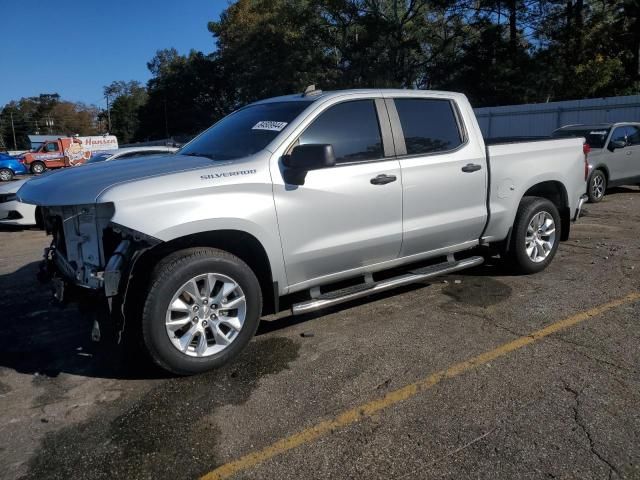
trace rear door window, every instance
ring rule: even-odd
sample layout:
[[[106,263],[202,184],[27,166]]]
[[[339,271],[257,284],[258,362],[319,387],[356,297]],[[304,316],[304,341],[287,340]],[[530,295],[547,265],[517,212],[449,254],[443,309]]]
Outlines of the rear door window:
[[[384,157],[381,135],[374,100],[367,100],[346,101],[331,107],[319,115],[298,139],[299,144],[332,144],[337,163],[344,163],[380,159]]]
[[[394,101],[399,116],[408,155],[427,154],[442,152],[454,149],[463,143],[461,132],[451,101],[447,100],[433,99],[397,98]]]

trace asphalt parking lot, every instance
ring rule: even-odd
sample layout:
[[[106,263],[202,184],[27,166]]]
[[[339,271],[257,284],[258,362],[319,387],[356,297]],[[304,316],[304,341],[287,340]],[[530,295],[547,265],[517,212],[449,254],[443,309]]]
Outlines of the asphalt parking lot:
[[[0,473],[5,478],[212,478],[407,478],[487,479],[542,478],[640,478],[640,189],[632,187],[615,189],[598,205],[589,205],[549,269],[534,276],[509,276],[497,264],[485,266],[311,316],[267,318],[242,358],[225,369],[190,378],[167,378],[115,346],[91,343],[89,319],[73,307],[61,310],[50,304],[50,291],[35,281],[37,263],[48,240],[41,231],[0,230]]]

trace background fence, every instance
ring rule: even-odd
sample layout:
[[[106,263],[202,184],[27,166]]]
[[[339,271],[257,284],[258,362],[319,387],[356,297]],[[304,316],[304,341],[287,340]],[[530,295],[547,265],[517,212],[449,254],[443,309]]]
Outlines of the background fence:
[[[535,136],[548,136],[556,129],[564,125],[582,123],[586,124],[623,121],[640,121],[640,95],[627,96],[545,103],[546,104],[529,104],[482,108],[474,109],[484,137]]]

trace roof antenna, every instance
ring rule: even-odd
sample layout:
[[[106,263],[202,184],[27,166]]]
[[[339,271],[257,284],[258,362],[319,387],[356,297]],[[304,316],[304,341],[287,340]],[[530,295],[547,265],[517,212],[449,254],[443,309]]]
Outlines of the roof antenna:
[[[322,90],[318,89],[316,89],[315,84],[310,84],[312,85],[307,86],[304,91],[302,96],[304,97],[313,95],[317,95],[322,93]]]

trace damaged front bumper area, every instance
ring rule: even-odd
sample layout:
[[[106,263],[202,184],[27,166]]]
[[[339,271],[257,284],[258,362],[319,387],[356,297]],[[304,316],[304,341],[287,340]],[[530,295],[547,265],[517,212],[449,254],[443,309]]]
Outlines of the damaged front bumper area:
[[[39,277],[41,281],[53,281],[54,295],[59,302],[70,301],[69,297],[86,294],[108,299],[111,308],[111,299],[123,293],[126,288],[126,281],[138,256],[161,241],[112,222],[114,207],[109,203],[51,207],[42,207],[44,227],[53,238],[50,247],[45,249],[44,260],[41,266]]]

